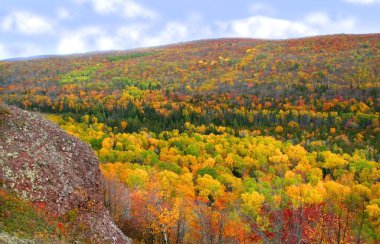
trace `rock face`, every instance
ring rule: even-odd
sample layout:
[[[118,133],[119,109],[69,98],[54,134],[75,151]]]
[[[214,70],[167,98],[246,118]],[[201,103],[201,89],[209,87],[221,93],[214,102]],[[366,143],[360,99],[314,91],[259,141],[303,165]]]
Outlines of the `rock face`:
[[[105,243],[130,243],[129,239],[125,237],[112,221],[107,211],[102,204],[102,195],[100,189],[100,173],[97,160],[90,146],[67,134],[56,125],[37,114],[21,110],[13,106],[7,108],[10,113],[0,113],[0,185],[3,189],[12,191],[22,198],[35,203],[43,204],[48,211],[59,216],[74,210],[79,214],[78,220],[87,225],[84,235],[94,242]]]

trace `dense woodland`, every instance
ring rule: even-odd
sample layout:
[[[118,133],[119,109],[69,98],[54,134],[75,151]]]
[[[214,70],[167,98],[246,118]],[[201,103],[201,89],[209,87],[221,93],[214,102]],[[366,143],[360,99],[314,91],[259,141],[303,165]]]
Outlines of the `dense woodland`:
[[[226,39],[201,41],[137,50],[0,62],[0,92],[2,101],[30,110],[42,112],[68,132],[91,144],[100,161],[105,194],[104,201],[119,227],[132,239],[151,243],[378,243],[380,239],[380,34],[365,35],[340,35],[278,41],[243,39]]]

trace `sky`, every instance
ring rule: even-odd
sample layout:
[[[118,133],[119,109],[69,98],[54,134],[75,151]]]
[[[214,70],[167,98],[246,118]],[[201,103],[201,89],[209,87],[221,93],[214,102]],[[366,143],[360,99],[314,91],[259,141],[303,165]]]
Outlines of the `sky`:
[[[364,33],[380,33],[380,0],[227,0],[0,0],[0,60],[9,58],[39,55],[79,53],[106,50],[122,50],[143,47],[147,47],[193,40],[227,37],[242,37],[272,39],[280,39],[343,33],[351,34]]]

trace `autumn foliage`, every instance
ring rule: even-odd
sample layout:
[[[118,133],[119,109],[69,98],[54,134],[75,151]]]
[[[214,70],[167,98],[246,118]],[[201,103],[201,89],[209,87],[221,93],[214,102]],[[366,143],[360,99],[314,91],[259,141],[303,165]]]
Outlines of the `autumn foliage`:
[[[120,228],[134,240],[149,243],[374,243],[380,242],[380,107],[379,52],[380,34],[366,35],[343,35],[279,41],[240,39],[209,40],[149,49],[141,52],[122,52],[0,63],[0,92],[3,101],[29,109],[47,113],[49,118],[71,134],[90,144],[99,158],[103,178],[104,202]]]

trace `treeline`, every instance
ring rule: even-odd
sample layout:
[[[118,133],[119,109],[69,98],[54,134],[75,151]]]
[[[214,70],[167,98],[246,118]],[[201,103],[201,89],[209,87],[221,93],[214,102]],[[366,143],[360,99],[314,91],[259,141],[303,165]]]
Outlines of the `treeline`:
[[[270,135],[282,140],[289,140],[296,144],[300,143],[309,149],[309,144],[315,141],[324,141],[327,148],[339,153],[353,153],[355,149],[371,148],[369,159],[378,159],[380,146],[379,111],[379,101],[370,96],[364,103],[353,99],[345,100],[341,97],[329,100],[294,98],[283,100],[248,98],[227,98],[229,94],[221,96],[227,99],[222,102],[223,98],[216,99],[203,97],[193,97],[190,101],[166,102],[159,102],[147,99],[152,93],[144,92],[144,98],[135,99],[126,92],[120,99],[109,96],[101,100],[87,99],[66,99],[54,104],[31,100],[36,104],[28,108],[47,113],[59,113],[67,119],[69,117],[80,123],[83,114],[94,116],[101,122],[112,128],[114,132],[137,132],[144,129],[158,133],[165,130],[178,130],[183,133],[186,129],[184,125],[187,121],[196,126],[207,125],[206,133],[217,133],[214,128],[221,125],[233,128],[237,136],[239,130],[247,129],[260,131],[259,135]],[[122,122],[126,122],[127,126],[123,129]],[[203,106],[203,101],[207,101],[207,106]],[[15,101],[19,106],[24,105]]]

